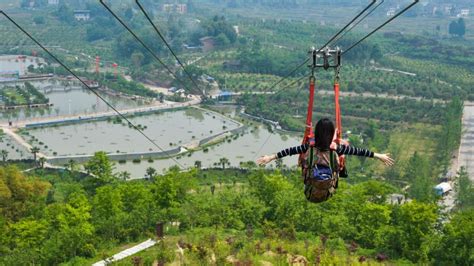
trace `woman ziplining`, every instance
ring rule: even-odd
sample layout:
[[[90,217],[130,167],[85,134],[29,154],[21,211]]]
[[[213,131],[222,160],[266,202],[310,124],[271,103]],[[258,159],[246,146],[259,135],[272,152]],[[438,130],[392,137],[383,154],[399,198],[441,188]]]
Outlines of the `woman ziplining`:
[[[302,169],[302,174],[305,186],[305,195],[308,200],[312,202],[323,202],[330,198],[335,192],[338,186],[339,177],[347,177],[344,155],[353,155],[379,159],[388,166],[394,165],[394,161],[389,154],[385,154],[375,153],[369,150],[357,148],[349,145],[348,142],[342,139],[342,123],[339,100],[339,76],[341,51],[338,49],[334,50],[326,49],[322,53],[313,49],[312,53],[313,61],[311,66],[311,72],[309,90],[309,96],[305,130],[302,145],[295,147],[285,149],[275,154],[263,156],[257,159],[257,164],[264,165],[274,160],[293,155],[300,154],[298,162]],[[334,83],[335,111],[336,127],[330,119],[324,118],[318,121],[313,131],[312,123],[315,86],[315,81],[314,72],[317,67],[321,67],[325,69],[334,68],[336,72]],[[323,58],[323,64],[317,64],[318,58]],[[332,60],[333,64],[329,61]]]
[[[337,133],[333,122],[326,117],[318,121],[314,130],[314,145],[307,143],[294,147],[285,149],[275,154],[262,156],[256,160],[259,165],[264,165],[269,163],[274,160],[293,155],[303,155],[300,161],[302,167],[305,186],[305,194],[308,200],[315,202],[321,202],[326,200],[333,195],[338,184],[339,173],[341,172],[341,161],[339,157],[345,155],[354,155],[378,159],[388,166],[392,166],[394,161],[389,154],[384,154],[376,153],[372,151],[342,144],[336,144],[334,137]]]

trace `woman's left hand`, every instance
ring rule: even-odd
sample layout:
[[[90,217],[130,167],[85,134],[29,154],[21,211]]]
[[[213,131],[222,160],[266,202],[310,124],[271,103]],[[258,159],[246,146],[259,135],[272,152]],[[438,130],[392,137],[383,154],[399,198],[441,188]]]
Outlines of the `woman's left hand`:
[[[386,166],[393,166],[395,162],[393,158],[390,157],[390,154],[384,154],[374,153],[374,157],[378,159],[383,162]]]

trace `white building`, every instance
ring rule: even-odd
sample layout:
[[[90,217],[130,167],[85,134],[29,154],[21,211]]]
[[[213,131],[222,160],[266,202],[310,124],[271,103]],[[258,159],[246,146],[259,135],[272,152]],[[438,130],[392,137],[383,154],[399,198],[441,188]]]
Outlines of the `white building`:
[[[387,12],[387,16],[390,17],[394,16],[396,13],[396,9],[394,8],[390,8]]]
[[[240,34],[239,26],[235,25],[234,27],[233,25],[233,28],[235,32],[237,35],[238,37]]]
[[[468,9],[461,9],[460,14],[459,12],[458,17],[468,17],[470,13],[470,10]]]
[[[171,13],[175,12],[180,14],[184,14],[187,13],[187,4],[163,4],[162,6],[162,10],[165,12]]]
[[[180,14],[183,14],[187,13],[187,4],[176,4],[176,12]]]
[[[74,18],[78,21],[86,21],[90,20],[90,11],[88,10],[75,10],[74,13]]]
[[[48,0],[48,5],[59,5],[59,0]]]

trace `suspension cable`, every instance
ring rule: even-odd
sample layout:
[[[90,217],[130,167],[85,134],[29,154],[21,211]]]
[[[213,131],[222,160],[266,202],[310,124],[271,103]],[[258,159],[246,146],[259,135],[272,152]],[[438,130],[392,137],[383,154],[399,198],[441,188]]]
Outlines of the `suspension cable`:
[[[168,157],[169,157],[178,165],[183,169],[186,168],[170,155],[169,152],[163,149],[152,139],[147,135],[139,128],[134,124],[124,115],[95,90],[93,89],[76,74],[60,60],[55,56],[44,46],[30,34],[14,20],[3,11],[0,10],[0,13],[3,15],[21,31],[59,64],[63,67],[73,76],[78,80],[89,90],[93,93],[100,99],[131,126],[142,135],[150,142],[161,151]]]
[[[349,22],[340,30],[335,34],[322,46],[316,51],[316,53],[320,52],[323,49],[328,45],[335,39],[355,21],[361,16],[375,4],[377,0],[371,0],[373,1],[360,12]],[[274,84],[270,86],[268,90],[272,89],[282,82],[297,71],[303,66],[307,63],[309,62],[310,58],[308,57],[305,61],[300,64],[294,69],[275,83]],[[272,134],[270,133],[256,154],[256,158],[263,148],[267,143]],[[275,93],[275,95],[279,93],[285,89],[283,88],[281,89]],[[302,79],[297,80],[298,81]],[[294,83],[289,83],[292,84]]]
[[[368,38],[385,26],[398,17],[403,14],[410,9],[420,1],[418,0],[414,0],[414,2],[410,4],[410,5],[406,7],[391,18],[389,19],[371,32],[361,39],[355,43],[349,48],[342,53],[342,55],[343,55],[348,52]]]
[[[118,17],[104,2],[104,0],[100,0],[100,2],[115,19],[133,36],[150,54],[168,71],[172,76],[184,86],[186,86],[186,84],[163,62],[149,46],[144,43],[123,21],[123,20]]]
[[[135,0],[136,3],[148,21],[152,26],[160,38],[165,44],[180,66],[181,66],[183,70],[194,85],[197,90],[197,91],[201,91],[195,80],[193,79],[191,75],[187,70],[178,57],[171,47],[162,34],[158,28],[152,20],[148,14],[145,9],[138,0]]]
[[[286,74],[286,75],[281,78],[276,82],[269,87],[266,91],[270,91],[282,82],[298,71],[301,67],[305,66],[306,64],[310,59],[308,57],[306,60],[301,63],[291,71]]]
[[[270,138],[273,135],[270,131],[269,133],[265,140],[260,147],[256,153],[255,152],[256,156],[252,159],[254,160],[258,157],[263,148],[265,147],[268,142]],[[293,81],[288,87],[290,87],[294,84],[298,83],[302,80],[308,77],[304,76],[300,78]],[[297,93],[295,97],[296,98],[298,98],[300,94],[303,90],[304,86],[302,86],[300,90]],[[281,90],[277,92],[272,95],[275,96],[282,92],[284,90]]]
[[[319,52],[324,48],[327,46],[335,39],[345,30],[355,21],[361,16],[371,7],[375,4],[377,0],[371,0],[373,1],[360,12],[348,23],[338,32],[325,44],[316,52]]]
[[[361,11],[349,22],[342,28],[336,33],[323,45],[316,51],[319,52],[332,42],[335,39],[355,21],[361,16],[376,3],[377,0],[371,0],[373,1]],[[286,79],[292,75],[307,63],[309,62],[310,58],[308,58],[291,71],[269,87],[267,90],[271,90],[281,83]]]
[[[335,39],[333,43],[336,44],[341,39],[348,33],[353,29],[356,27],[369,16],[384,3],[385,0],[382,0],[375,6],[366,14],[357,22],[354,24],[346,31],[336,39]]]

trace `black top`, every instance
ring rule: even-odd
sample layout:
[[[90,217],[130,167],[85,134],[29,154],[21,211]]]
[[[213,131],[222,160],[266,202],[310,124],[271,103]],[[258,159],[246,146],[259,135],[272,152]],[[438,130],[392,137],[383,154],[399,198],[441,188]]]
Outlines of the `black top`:
[[[352,155],[368,157],[373,158],[375,153],[371,151],[366,149],[363,149],[351,146],[344,145],[340,144],[342,145],[338,145],[336,150],[335,150],[338,155]],[[277,153],[277,158],[281,158],[286,156],[290,156],[298,154],[306,153],[309,148],[309,144],[304,144],[302,145],[285,149]]]

